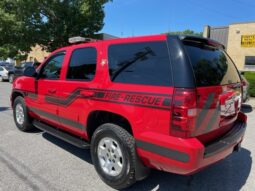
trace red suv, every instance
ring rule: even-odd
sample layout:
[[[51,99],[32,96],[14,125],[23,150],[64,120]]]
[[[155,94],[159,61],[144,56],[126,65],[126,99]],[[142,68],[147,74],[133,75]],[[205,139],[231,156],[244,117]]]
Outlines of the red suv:
[[[145,178],[148,174],[148,169],[151,168],[179,174],[191,174],[230,155],[234,151],[239,150],[244,135],[247,117],[240,111],[242,96],[240,76],[234,64],[224,50],[223,46],[212,40],[198,37],[186,36],[156,35],[152,36],[127,38],[83,43],[73,45],[55,50],[36,70],[31,66],[24,71],[24,76],[18,78],[14,81],[11,99],[15,123],[20,131],[26,131],[36,127],[81,148],[91,148],[92,159],[96,170],[103,181],[112,187],[118,189],[126,188],[136,181]]]

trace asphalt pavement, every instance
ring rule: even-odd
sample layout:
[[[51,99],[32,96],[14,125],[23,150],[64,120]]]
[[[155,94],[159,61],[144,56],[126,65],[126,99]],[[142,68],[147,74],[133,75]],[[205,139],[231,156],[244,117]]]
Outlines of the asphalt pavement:
[[[91,159],[89,150],[83,150],[75,147],[48,134],[37,130],[28,133],[24,133],[18,130],[14,123],[11,109],[9,99],[11,91],[11,84],[7,82],[0,82],[0,191],[18,191],[41,190],[59,190],[63,191],[67,190],[80,191],[105,191],[113,190],[102,182],[94,169]],[[255,166],[253,162],[255,159],[255,112],[255,108],[250,107],[248,102],[243,109],[248,116],[248,125],[246,135],[242,145],[241,151],[233,154],[227,158],[211,166],[196,174],[189,176],[184,176],[153,170],[148,178],[142,181],[138,182],[128,190],[171,190],[178,191],[187,190],[204,191],[208,190],[217,191],[235,191],[240,190],[255,191]]]

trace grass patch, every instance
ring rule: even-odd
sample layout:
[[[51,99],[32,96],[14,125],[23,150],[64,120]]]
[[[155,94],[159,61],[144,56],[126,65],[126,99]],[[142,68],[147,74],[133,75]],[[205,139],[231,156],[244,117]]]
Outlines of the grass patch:
[[[245,77],[248,81],[250,85],[249,90],[249,94],[251,97],[255,97],[255,72],[245,72],[244,75]]]

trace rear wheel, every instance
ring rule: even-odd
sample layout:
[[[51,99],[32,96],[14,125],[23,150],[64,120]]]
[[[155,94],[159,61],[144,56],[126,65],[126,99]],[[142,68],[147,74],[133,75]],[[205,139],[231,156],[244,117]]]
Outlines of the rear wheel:
[[[23,97],[19,96],[14,100],[13,111],[14,120],[16,125],[18,129],[22,131],[26,131],[30,130],[34,128],[32,124],[32,120],[30,116],[28,115],[28,111]]]
[[[95,168],[101,179],[107,184],[112,187],[116,189],[121,189],[126,188],[130,186],[136,182],[135,173],[136,158],[135,145],[135,141],[133,137],[124,129],[116,125],[112,124],[103,124],[96,130],[92,137],[91,150],[92,161],[93,161]]]

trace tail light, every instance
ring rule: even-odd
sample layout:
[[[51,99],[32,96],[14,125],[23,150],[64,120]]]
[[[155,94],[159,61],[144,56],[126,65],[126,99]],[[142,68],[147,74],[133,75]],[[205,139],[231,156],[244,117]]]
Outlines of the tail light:
[[[195,124],[197,113],[197,98],[196,91],[195,89],[177,88],[174,91],[173,101],[172,118],[172,122],[171,126],[170,133],[173,136],[185,138],[190,137],[192,132],[195,128]]]

